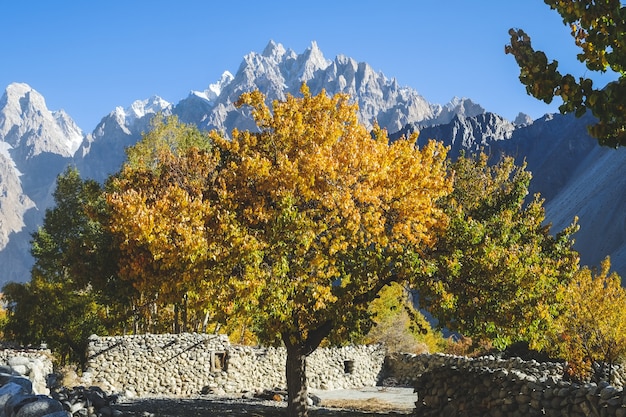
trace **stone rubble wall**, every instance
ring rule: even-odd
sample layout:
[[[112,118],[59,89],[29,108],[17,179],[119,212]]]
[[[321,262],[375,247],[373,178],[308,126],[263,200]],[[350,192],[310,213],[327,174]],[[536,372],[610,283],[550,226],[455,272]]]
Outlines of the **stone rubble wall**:
[[[417,399],[414,415],[426,417],[435,416],[525,417],[530,416],[577,417],[597,416],[626,417],[626,396],[622,388],[613,387],[607,383],[578,385],[561,380],[554,376],[546,376],[538,377],[518,371],[501,368],[444,366],[424,373],[414,382]]]
[[[472,358],[442,354],[428,355],[399,354],[386,356],[381,346],[349,346],[340,348],[320,348],[307,358],[307,373],[310,388],[323,389],[359,388],[389,382],[416,388],[416,416],[469,416],[514,417],[547,415],[564,417],[603,416],[626,417],[626,397],[622,388],[604,383],[575,384],[563,380],[564,364],[527,361],[517,358],[505,360],[491,356]],[[121,393],[126,396],[193,395],[201,393],[232,394],[285,388],[286,351],[281,348],[257,348],[230,345],[226,337],[202,334],[183,334],[179,335],[149,335],[118,337],[94,337],[90,339],[88,369],[83,375],[84,385],[96,385],[111,393]],[[616,386],[626,380],[623,368],[615,373]]]
[[[84,385],[96,385],[108,392],[117,392],[132,396],[169,395],[188,395],[202,393],[237,393],[286,387],[285,376],[286,352],[284,348],[256,348],[230,345],[226,336],[187,333],[176,335],[146,335],[115,337],[91,337],[88,349],[87,371],[83,374]],[[375,385],[381,379],[385,355],[385,351],[379,346],[349,346],[338,348],[319,348],[307,358],[307,371],[309,387],[319,389],[354,388]]]
[[[338,389],[359,388],[367,386],[375,386],[381,380],[385,355],[385,350],[378,346],[347,346],[335,348],[319,348],[307,358],[307,375],[309,388],[318,389]],[[236,392],[253,391],[258,389],[281,388],[286,387],[285,372],[286,350],[282,348],[256,348],[237,346],[229,350],[229,360],[228,371],[229,381],[225,388],[225,392]],[[351,370],[345,369],[352,366]]]
[[[561,363],[526,361],[519,358],[503,359],[492,356],[473,358],[443,354],[427,355],[398,354],[386,357],[386,374],[400,384],[414,386],[417,396],[416,408],[414,412],[416,416],[481,416],[504,417],[549,416],[570,417],[605,416],[626,417],[626,396],[622,387],[626,374],[623,366],[613,369],[612,386],[606,382],[577,384],[563,380],[565,365]]]
[[[212,383],[222,386],[227,382],[227,374],[224,370],[212,369],[212,362],[216,352],[224,352],[229,348],[230,344],[226,336],[204,334],[152,334],[112,337],[91,336],[89,340],[87,368],[82,377],[85,384],[99,386],[107,392],[122,393],[131,396],[162,395],[188,395],[201,393],[202,388]]]
[[[519,358],[502,359],[491,356],[485,356],[473,358],[463,356],[440,354],[392,354],[386,358],[386,374],[392,377],[399,385],[412,386],[420,379],[422,374],[431,370],[443,367],[474,368],[504,369],[508,371],[519,372],[538,378],[546,378],[552,376],[560,379],[564,373],[564,365],[560,363],[541,363],[534,360],[526,361]]]
[[[53,373],[53,364],[51,350],[45,349],[20,350],[18,349],[0,349],[0,366],[3,367],[2,372],[22,376],[29,379],[34,393],[48,395],[50,392],[47,386],[47,380],[49,375]]]
[[[565,364],[554,362],[539,362],[535,360],[526,361],[519,358],[502,359],[491,355],[473,358],[462,356],[442,354],[404,354],[392,354],[387,357],[385,363],[385,374],[393,378],[399,385],[412,386],[420,379],[421,375],[429,371],[443,367],[451,367],[463,369],[485,368],[492,369],[503,369],[513,374],[520,373],[543,381],[551,377],[561,380],[565,372]],[[612,385],[622,387],[626,381],[626,368],[614,365],[612,373]]]

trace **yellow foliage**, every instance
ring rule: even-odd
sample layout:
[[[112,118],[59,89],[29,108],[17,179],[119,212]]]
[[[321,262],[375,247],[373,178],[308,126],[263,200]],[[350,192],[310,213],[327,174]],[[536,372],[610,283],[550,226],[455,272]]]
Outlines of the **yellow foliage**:
[[[121,249],[120,273],[143,293],[161,301],[175,302],[188,293],[197,294],[214,313],[213,318],[224,323],[228,317],[253,318],[252,326],[266,342],[291,341],[314,348],[333,329],[339,338],[363,330],[368,318],[367,305],[384,285],[409,278],[413,261],[434,243],[448,220],[437,201],[452,190],[446,167],[446,148],[432,141],[419,150],[414,137],[390,143],[385,131],[376,128],[373,135],[357,122],[357,108],[346,95],[327,96],[325,92],[313,97],[303,85],[301,99],[289,95],[284,102],[274,101],[271,111],[260,91],[243,94],[238,104],[250,106],[260,132],[234,130],[229,139],[214,131],[208,134],[206,146],[182,146],[172,138],[189,136],[187,128],[176,123],[162,125],[133,155],[133,159],[112,182],[108,200],[113,212],[111,226]],[[193,143],[203,143],[192,131]],[[164,147],[157,135],[166,134]]]
[[[561,288],[561,295],[567,310],[557,318],[558,329],[554,337],[554,348],[558,354],[569,362],[571,372],[580,379],[590,376],[592,362],[603,362],[610,365],[621,359],[626,359],[626,290],[621,285],[621,278],[615,273],[609,273],[611,261],[607,258],[603,261],[599,270],[593,271],[585,267],[577,272],[570,284]]]

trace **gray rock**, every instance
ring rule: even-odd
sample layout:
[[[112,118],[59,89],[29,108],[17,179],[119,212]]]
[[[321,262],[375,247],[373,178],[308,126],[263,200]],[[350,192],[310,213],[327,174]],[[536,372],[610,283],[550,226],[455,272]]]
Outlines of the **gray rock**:
[[[25,404],[19,409],[15,415],[15,417],[43,417],[53,413],[60,412],[64,412],[63,405],[62,407],[61,403],[48,397],[42,396],[38,396],[37,400],[33,402],[29,402]]]
[[[24,392],[32,393],[33,391],[32,382],[28,379],[22,376],[13,376],[7,380],[7,383],[13,383],[21,386],[22,387]]]
[[[27,357],[23,356],[15,356],[10,358],[9,357],[8,364],[9,366],[13,368],[13,367],[18,366],[29,366],[32,360]]]
[[[0,410],[4,409],[5,404],[13,397],[20,394],[29,394],[30,392],[25,391],[23,386],[12,382],[10,382],[0,387]]]
[[[16,417],[19,410],[27,404],[38,401],[39,396],[32,394],[22,394],[18,393],[7,400],[4,406],[4,417]]]

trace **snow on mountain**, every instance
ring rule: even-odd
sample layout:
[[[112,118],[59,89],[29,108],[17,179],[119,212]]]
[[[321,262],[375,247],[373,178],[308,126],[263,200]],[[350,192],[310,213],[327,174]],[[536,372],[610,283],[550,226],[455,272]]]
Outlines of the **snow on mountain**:
[[[201,91],[191,91],[190,94],[198,97],[208,102],[208,103],[212,103],[221,93],[222,89],[232,81],[234,77],[229,71],[225,71],[222,75],[219,81],[216,82],[209,85],[208,89]]]
[[[520,126],[529,125],[533,123],[533,119],[529,115],[522,112],[520,112],[516,117],[513,123],[517,126]]]
[[[442,107],[438,108],[436,112],[437,114],[435,118],[428,122],[428,125],[448,124],[456,115],[463,118],[470,118],[485,113],[485,109],[478,104],[473,102],[471,99],[465,98],[454,97],[451,101]]]
[[[21,231],[25,226],[24,219],[24,215],[29,209],[34,208],[35,204],[23,191],[20,180],[21,173],[17,168],[9,153],[10,145],[5,142],[0,142],[0,250],[8,244],[10,234]]]
[[[83,132],[64,111],[50,111],[47,107],[43,96],[26,84],[15,83],[8,86],[0,99],[0,264],[4,265],[0,281],[16,280],[22,281],[27,278],[32,260],[28,251],[30,235],[40,223],[44,212],[53,202],[52,194],[56,177],[67,164],[83,140]]]
[[[434,119],[437,115],[436,110],[440,108],[429,103],[413,89],[399,86],[395,79],[388,80],[382,73],[374,71],[370,65],[355,60],[346,56],[340,55],[333,60],[326,59],[315,42],[300,55],[280,44],[270,41],[262,53],[252,52],[245,56],[232,81],[225,85],[221,92],[215,99],[210,111],[205,114],[199,124],[203,129],[216,129],[228,133],[234,126],[251,129],[255,127],[249,112],[244,109],[236,109],[233,103],[245,92],[259,89],[266,95],[268,103],[275,99],[284,100],[287,94],[298,95],[303,82],[307,84],[312,94],[318,94],[323,88],[329,94],[345,93],[355,98],[359,106],[359,119],[369,128],[377,121],[379,125],[391,132],[400,130],[406,123]],[[191,121],[188,103],[179,103],[174,111],[184,120]]]
[[[154,96],[145,100],[135,100],[128,108],[124,109],[117,107],[115,111],[120,112],[125,120],[125,126],[132,126],[137,119],[141,119],[147,115],[153,115],[164,110],[169,108],[172,105],[163,99],[157,96]]]
[[[43,96],[26,84],[20,83],[13,83],[7,87],[0,101],[0,140],[9,144],[26,160],[43,153],[50,153],[67,157],[71,157],[81,144],[83,137],[83,133],[68,115],[63,111],[52,112],[47,109]]]
[[[596,141],[588,137],[585,126],[593,121],[586,116],[581,119],[550,114],[534,122],[524,114],[518,115],[513,123],[498,115],[488,112],[469,98],[453,98],[447,105],[431,104],[412,88],[403,86],[367,64],[343,55],[328,60],[314,41],[301,55],[271,40],[262,53],[252,52],[245,56],[234,75],[227,71],[205,90],[193,91],[177,103],[171,104],[156,96],[113,109],[86,137],[64,111],[49,112],[42,96],[26,84],[11,84],[0,99],[0,263],[5,268],[0,283],[9,280],[26,281],[32,260],[28,252],[30,235],[41,222],[44,210],[52,204],[51,196],[57,175],[69,164],[75,164],[83,176],[101,181],[118,170],[125,159],[125,149],[138,141],[142,133],[149,130],[152,117],[157,113],[177,115],[182,122],[194,124],[203,129],[217,129],[227,134],[234,128],[255,129],[249,108],[236,109],[234,103],[243,92],[259,89],[266,95],[268,101],[285,98],[287,94],[298,95],[302,82],[306,83],[313,95],[325,90],[329,94],[346,93],[359,104],[359,120],[370,128],[375,122],[390,132],[392,138],[415,131],[420,131],[418,144],[431,138],[442,140],[451,147],[450,156],[486,149],[495,159],[502,153],[514,156],[519,163],[526,161],[534,176],[530,192],[539,192],[545,197],[549,221],[554,222],[556,232],[569,224],[574,214],[579,213],[581,228],[576,244],[584,264],[595,265],[605,255],[610,255],[621,274],[626,275],[626,219],[619,209],[626,191],[626,180],[615,177],[626,160],[626,153],[598,148]]]
[[[75,158],[75,163],[82,175],[103,182],[107,176],[117,171],[125,159],[125,149],[138,141],[143,133],[149,130],[152,117],[159,113],[165,116],[170,115],[172,111],[172,104],[157,96],[144,100],[136,100],[129,106],[125,108],[119,106],[101,120],[92,133],[86,136]]]

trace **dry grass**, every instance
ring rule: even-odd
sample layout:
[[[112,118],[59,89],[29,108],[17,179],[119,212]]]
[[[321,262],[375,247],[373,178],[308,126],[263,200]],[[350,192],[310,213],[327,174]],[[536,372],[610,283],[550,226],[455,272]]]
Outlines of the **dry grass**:
[[[67,365],[56,370],[56,373],[60,375],[60,384],[64,387],[72,388],[83,384],[75,366]]]
[[[334,408],[350,410],[355,410],[371,412],[405,411],[396,404],[375,398],[370,398],[366,399],[330,399],[322,401],[321,406],[329,408]]]

